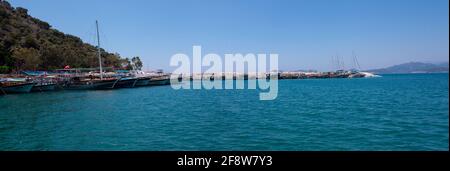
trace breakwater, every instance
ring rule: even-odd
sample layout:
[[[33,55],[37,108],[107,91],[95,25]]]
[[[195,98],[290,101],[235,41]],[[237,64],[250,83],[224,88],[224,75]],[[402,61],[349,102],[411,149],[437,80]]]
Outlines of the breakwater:
[[[183,74],[178,74],[178,80],[207,80],[220,79],[224,80],[229,79],[237,80],[258,79],[315,79],[338,78],[360,78],[379,77],[371,73],[366,72],[350,71],[336,71],[334,72],[282,72],[260,73],[223,73],[225,72],[219,73],[205,73]]]

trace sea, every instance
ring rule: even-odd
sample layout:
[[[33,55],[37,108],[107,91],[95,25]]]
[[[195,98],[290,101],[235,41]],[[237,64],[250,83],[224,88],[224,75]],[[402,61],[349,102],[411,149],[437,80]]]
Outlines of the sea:
[[[175,90],[170,86],[160,86],[98,91],[62,91],[9,95],[0,96],[0,151],[110,151],[140,151],[209,150],[213,151],[232,150],[254,151],[258,150],[317,151],[449,151],[449,74],[398,74],[384,75],[378,78],[278,80],[278,97],[271,101],[259,101],[260,90]]]

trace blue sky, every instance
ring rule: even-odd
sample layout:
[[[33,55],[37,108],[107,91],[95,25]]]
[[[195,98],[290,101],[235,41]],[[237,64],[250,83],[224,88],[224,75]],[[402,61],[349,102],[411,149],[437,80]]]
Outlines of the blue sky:
[[[177,53],[185,53],[192,57],[192,45],[202,45],[203,54],[216,53],[222,56],[226,53],[279,53],[279,68],[283,70],[310,69],[333,70],[331,57],[337,54],[344,57],[347,68],[352,66],[351,53],[355,52],[363,69],[378,68],[411,61],[438,62],[448,61],[449,53],[449,0],[278,0],[129,0],[125,1],[101,0],[9,0],[14,7],[26,7],[31,15],[48,22],[55,28],[66,33],[80,37],[86,42],[95,44],[95,20],[99,20],[103,47],[109,51],[118,53],[125,57],[140,56],[144,62],[144,68],[172,70],[169,66],[170,57]]]

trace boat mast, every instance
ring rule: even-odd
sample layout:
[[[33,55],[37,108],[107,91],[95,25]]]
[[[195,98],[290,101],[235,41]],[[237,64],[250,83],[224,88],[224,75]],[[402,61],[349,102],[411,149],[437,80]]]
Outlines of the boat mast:
[[[356,66],[354,67],[357,67],[358,70],[361,70],[361,68],[358,60],[356,55],[355,55],[354,51],[352,51],[353,59]]]
[[[97,45],[98,51],[99,66],[100,68],[100,76],[101,80],[103,80],[103,76],[102,63],[101,57],[100,42],[100,38],[99,33],[98,22],[96,19],[96,25],[97,35],[97,39],[98,47]]]
[[[337,70],[342,70],[342,65],[339,54],[337,52],[336,55],[336,60]]]

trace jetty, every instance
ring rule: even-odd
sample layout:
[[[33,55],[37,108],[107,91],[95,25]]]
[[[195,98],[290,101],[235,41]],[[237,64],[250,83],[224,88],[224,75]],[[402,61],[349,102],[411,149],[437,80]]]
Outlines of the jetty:
[[[282,80],[283,79],[322,79],[345,78],[363,78],[378,77],[378,76],[368,72],[337,70],[339,71],[325,72],[304,72],[298,71],[282,72],[278,72],[256,73],[258,72],[250,73],[229,72],[213,73],[204,73],[182,74],[178,74],[178,80],[213,80],[217,79],[226,80],[237,80],[260,79],[274,79],[274,78]]]

